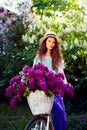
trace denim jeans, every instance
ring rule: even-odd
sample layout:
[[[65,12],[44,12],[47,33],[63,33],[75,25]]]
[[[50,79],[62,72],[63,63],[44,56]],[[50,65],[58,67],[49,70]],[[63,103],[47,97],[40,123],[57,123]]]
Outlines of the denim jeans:
[[[54,129],[55,130],[65,130],[66,128],[66,116],[65,109],[62,97],[58,94],[57,93],[54,97],[53,108],[52,107],[53,118],[52,116],[53,120],[52,118]]]

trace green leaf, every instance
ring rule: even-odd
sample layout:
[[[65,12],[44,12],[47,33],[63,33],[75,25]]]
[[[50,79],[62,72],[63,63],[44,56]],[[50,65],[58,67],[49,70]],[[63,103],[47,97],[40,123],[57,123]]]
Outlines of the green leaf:
[[[47,89],[46,94],[48,97],[52,97],[53,95],[52,91],[51,91]]]
[[[30,92],[30,89],[27,85],[26,87],[26,91],[25,91],[23,96],[26,97],[28,96]]]

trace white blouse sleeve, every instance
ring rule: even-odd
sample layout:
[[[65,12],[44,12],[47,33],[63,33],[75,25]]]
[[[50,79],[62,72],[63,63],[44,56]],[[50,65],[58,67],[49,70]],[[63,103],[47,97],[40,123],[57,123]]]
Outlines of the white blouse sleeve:
[[[42,62],[41,61],[39,56],[37,56],[34,58],[33,65],[34,68],[34,65],[40,63],[38,62]]]

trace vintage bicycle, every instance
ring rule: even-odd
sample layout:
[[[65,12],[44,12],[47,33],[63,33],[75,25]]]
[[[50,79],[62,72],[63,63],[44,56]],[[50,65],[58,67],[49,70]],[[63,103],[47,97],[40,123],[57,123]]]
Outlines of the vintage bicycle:
[[[54,130],[53,127],[52,120],[51,122],[51,117],[50,115],[53,103],[53,100],[54,96],[50,97],[47,97],[43,91],[36,90],[36,92],[31,92],[27,98],[28,102],[30,108],[32,113],[34,116],[27,124],[28,125],[26,125],[24,130]]]

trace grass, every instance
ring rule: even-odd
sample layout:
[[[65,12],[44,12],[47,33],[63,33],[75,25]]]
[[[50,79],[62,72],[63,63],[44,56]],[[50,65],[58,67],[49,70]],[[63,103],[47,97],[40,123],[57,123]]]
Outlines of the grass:
[[[32,117],[31,111],[30,110],[27,104],[20,104],[14,107],[15,108],[10,108],[9,104],[5,103],[1,103],[0,106],[0,130],[24,130],[24,128],[27,123]],[[87,130],[87,115],[84,114],[84,117],[79,116],[75,115],[71,116],[68,116],[67,129],[68,130]]]
[[[10,104],[2,103],[0,105],[0,130],[24,130],[24,128],[27,123],[32,117],[32,115],[28,106],[24,104],[25,105],[20,105],[13,108],[10,108],[9,105]]]

